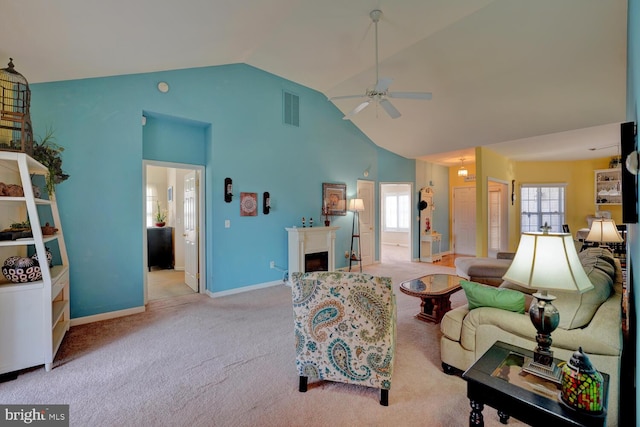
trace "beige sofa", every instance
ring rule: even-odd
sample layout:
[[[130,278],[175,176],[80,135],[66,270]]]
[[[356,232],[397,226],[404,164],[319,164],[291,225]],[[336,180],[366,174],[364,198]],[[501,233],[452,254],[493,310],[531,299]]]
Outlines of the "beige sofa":
[[[582,263],[595,288],[583,294],[552,292],[557,298],[554,302],[560,313],[560,325],[552,334],[554,356],[566,361],[580,345],[597,369],[610,375],[607,423],[611,426],[616,426],[618,421],[620,365],[622,348],[621,318],[622,314],[621,303],[623,277],[619,262],[606,248],[589,248],[579,254]],[[464,305],[446,313],[441,323],[441,358],[444,372],[451,373],[468,368],[498,340],[532,350],[536,347],[536,331],[528,315],[491,307],[481,307],[470,310]],[[529,293],[535,292],[504,281],[500,286]]]

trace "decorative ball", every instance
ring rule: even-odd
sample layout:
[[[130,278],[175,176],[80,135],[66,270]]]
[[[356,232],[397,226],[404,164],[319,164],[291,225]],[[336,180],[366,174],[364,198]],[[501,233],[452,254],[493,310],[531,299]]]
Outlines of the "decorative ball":
[[[19,256],[12,256],[8,258],[7,258],[4,263],[4,266],[14,266],[16,261],[22,257]]]
[[[49,267],[52,267],[52,254],[47,246],[46,248],[45,246],[46,252],[46,256]],[[38,262],[38,257],[37,253],[35,253],[30,257],[36,262]]]
[[[14,283],[25,283],[40,280],[42,279],[42,272],[37,261],[31,258],[16,256],[11,256],[5,260],[4,266],[2,268],[3,275],[10,281]]]
[[[25,257],[21,257],[15,261],[14,266],[17,268],[28,268],[33,266],[37,263],[31,258]]]

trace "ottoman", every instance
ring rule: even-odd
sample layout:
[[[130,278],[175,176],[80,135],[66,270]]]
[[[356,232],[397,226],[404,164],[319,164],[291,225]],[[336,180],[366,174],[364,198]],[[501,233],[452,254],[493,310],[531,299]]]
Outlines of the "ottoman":
[[[513,259],[514,253],[506,252],[501,252],[497,254],[497,258],[483,257],[460,257],[455,260],[456,274],[469,280],[497,287],[503,282],[502,276],[506,273]]]

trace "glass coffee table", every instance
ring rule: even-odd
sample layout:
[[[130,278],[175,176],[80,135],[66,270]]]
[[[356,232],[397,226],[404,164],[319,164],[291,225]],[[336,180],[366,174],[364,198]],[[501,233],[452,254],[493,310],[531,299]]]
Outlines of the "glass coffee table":
[[[400,290],[405,294],[421,298],[421,310],[416,316],[419,320],[430,322],[439,323],[447,311],[451,310],[450,295],[461,289],[460,280],[465,279],[456,275],[440,274],[433,274],[424,276],[416,279],[405,281],[400,284]]]

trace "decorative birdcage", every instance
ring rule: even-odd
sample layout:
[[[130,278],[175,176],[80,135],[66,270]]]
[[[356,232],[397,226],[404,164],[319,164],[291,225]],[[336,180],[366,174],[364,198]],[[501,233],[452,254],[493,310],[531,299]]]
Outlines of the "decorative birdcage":
[[[28,83],[24,76],[15,70],[11,57],[7,68],[0,69],[0,150],[25,152],[30,155],[33,153],[33,134],[30,116],[30,91]]]

